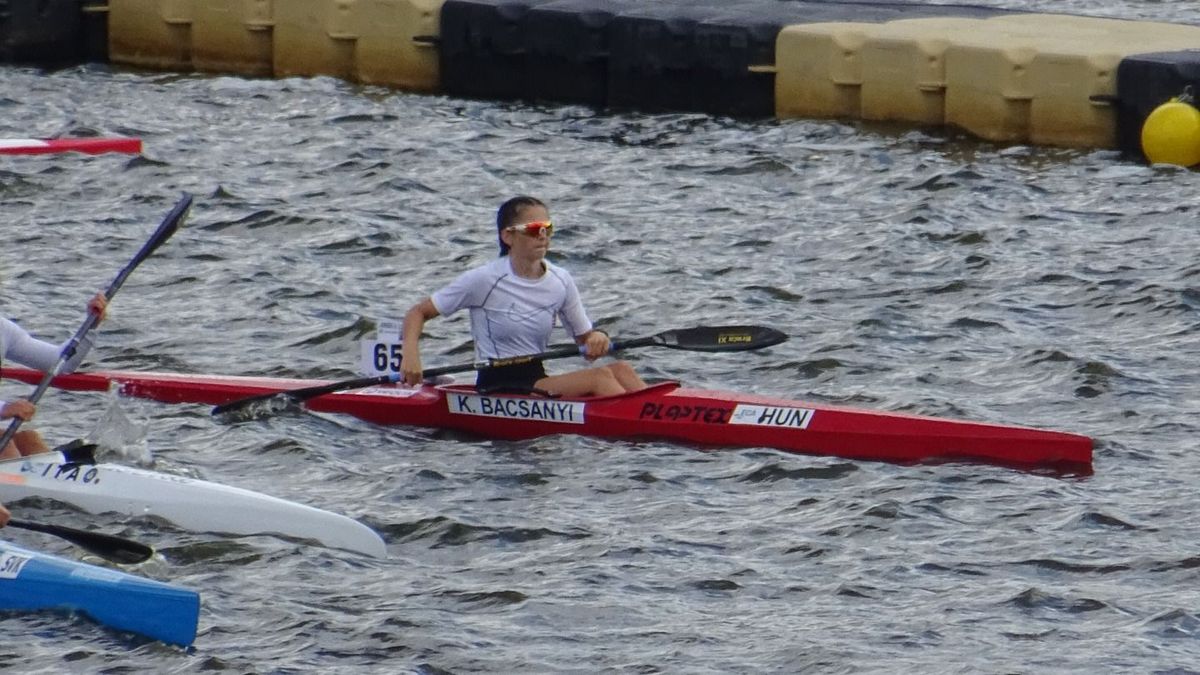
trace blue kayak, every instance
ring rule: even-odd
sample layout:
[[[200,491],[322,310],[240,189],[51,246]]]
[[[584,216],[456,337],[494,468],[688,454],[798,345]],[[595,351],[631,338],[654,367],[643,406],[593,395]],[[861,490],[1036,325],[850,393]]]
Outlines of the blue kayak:
[[[31,551],[0,540],[0,610],[53,610],[79,613],[113,629],[135,633],[173,645],[188,646],[195,640],[199,611],[199,594],[194,591],[107,568]]]

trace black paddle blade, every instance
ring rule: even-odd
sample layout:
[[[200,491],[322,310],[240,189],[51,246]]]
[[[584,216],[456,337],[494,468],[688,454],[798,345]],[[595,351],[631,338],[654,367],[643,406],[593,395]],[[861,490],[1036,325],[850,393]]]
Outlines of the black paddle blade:
[[[154,550],[149,546],[127,539],[101,533],[91,532],[63,526],[43,524],[14,519],[10,519],[7,526],[50,534],[61,538],[105,559],[121,564],[134,564],[144,562],[154,555]]]
[[[233,423],[242,422],[265,418],[284,413],[297,413],[302,411],[301,401],[294,397],[288,392],[276,392],[237,400],[214,407],[210,413],[224,423]]]
[[[300,410],[299,405],[305,401],[325,394],[352,389],[364,388],[398,381],[399,375],[386,375],[360,378],[280,392],[257,395],[236,400],[214,407],[211,414],[229,421],[239,421],[253,419],[278,413]]]
[[[193,203],[193,196],[188,193],[184,192],[172,209],[163,219],[155,231],[130,261],[130,268],[135,267],[151,255],[178,230],[184,221]]]
[[[193,196],[185,192],[149,238],[112,281],[104,293],[110,301],[132,272],[151,255],[177,231],[186,218],[193,202]],[[94,315],[92,321],[92,325],[96,324]],[[90,325],[84,324],[89,329]]]
[[[93,465],[96,463],[95,452],[97,448],[96,444],[88,442],[82,439],[75,439],[65,444],[55,447],[50,451],[61,453],[67,464],[72,464]]]
[[[669,330],[655,335],[652,339],[655,345],[682,350],[708,352],[731,352],[755,350],[779,344],[787,340],[789,336],[771,327],[731,325],[733,326],[704,326],[687,329]]]

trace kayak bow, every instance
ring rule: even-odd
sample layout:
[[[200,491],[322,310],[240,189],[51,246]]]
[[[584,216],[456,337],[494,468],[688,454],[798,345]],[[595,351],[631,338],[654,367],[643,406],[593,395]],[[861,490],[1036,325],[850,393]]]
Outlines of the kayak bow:
[[[344,549],[375,557],[386,557],[386,547],[379,535],[365,525],[342,515],[240,488],[113,463],[89,465],[61,463],[52,452],[45,457],[34,455],[19,461],[0,462],[0,501],[5,503],[24,498],[39,497],[67,503],[90,513],[116,512],[130,517],[157,516],[185,530],[240,535],[273,534],[303,540],[312,540],[325,546]]]
[[[114,570],[28,550],[0,540],[0,610],[79,612],[102,624],[118,630],[131,632],[170,644],[188,646],[195,640],[199,613],[199,595],[194,591]]]
[[[67,138],[43,140],[39,139],[0,139],[0,154],[11,155],[49,154],[67,152],[78,152],[88,154],[117,153],[138,154],[142,151],[142,140],[137,138],[112,137],[114,138]]]

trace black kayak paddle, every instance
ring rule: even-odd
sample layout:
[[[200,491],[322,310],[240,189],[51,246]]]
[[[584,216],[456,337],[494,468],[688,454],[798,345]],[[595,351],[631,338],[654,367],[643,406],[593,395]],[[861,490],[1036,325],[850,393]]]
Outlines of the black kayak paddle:
[[[733,352],[755,350],[779,344],[787,340],[787,335],[769,326],[704,326],[686,329],[667,330],[651,336],[610,342],[612,352],[640,347],[655,346],[679,350],[706,352]],[[335,392],[399,382],[402,378],[399,373],[345,380],[322,385],[247,397],[216,406],[212,411],[212,415],[238,417],[247,409],[283,410],[319,396]],[[554,348],[538,354],[478,361],[423,370],[423,378],[430,378],[443,375],[581,355],[581,347],[576,344]]]
[[[10,519],[7,526],[39,532],[59,537],[105,559],[121,564],[134,564],[144,562],[154,555],[154,550],[149,546],[124,538],[106,534],[81,530],[64,526],[44,524],[15,519]]]

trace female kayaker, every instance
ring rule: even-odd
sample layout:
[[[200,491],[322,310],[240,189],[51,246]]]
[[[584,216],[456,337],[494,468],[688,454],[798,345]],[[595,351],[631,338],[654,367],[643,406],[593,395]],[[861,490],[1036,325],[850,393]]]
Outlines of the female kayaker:
[[[0,358],[13,361],[32,368],[47,371],[55,365],[65,345],[58,346],[33,338],[27,331],[8,319],[0,318]],[[8,459],[50,451],[38,431],[23,426],[0,452],[0,460]],[[30,420],[36,412],[36,406],[30,401],[19,399],[12,401],[0,401],[0,420],[19,418],[24,421]],[[85,333],[72,357],[64,365],[62,372],[71,372],[77,367],[91,347],[91,342]],[[98,322],[104,319],[108,300],[102,291],[88,301],[88,311],[98,316]],[[9,423],[0,422],[0,432]]]
[[[477,359],[507,358],[545,352],[557,318],[574,341],[585,348],[585,356],[590,362],[608,354],[611,345],[607,334],[595,328],[586,313],[570,273],[545,259],[554,229],[546,204],[530,196],[517,196],[499,206],[496,222],[501,257],[494,261],[468,271],[409,309],[404,318],[401,372],[406,383],[414,385],[421,383],[423,367],[418,344],[425,322],[440,315],[447,315],[468,308]],[[563,374],[547,375],[541,360],[518,365],[480,370],[475,384],[482,391],[535,389],[562,396],[605,396],[643,389],[647,386],[628,363],[620,361]]]

